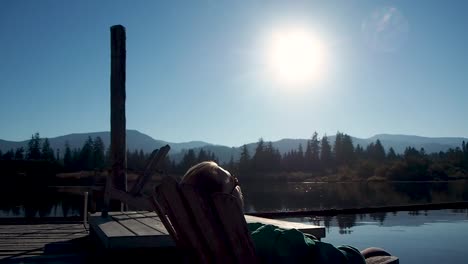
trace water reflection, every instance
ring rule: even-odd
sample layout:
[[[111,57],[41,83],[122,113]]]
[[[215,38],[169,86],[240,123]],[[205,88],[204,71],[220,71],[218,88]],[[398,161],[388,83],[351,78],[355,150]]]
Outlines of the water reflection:
[[[334,216],[325,216],[321,217],[317,216],[297,217],[284,218],[284,220],[306,223],[317,225],[325,226],[328,231],[331,228],[337,228],[340,234],[351,234],[354,227],[359,226],[369,225],[385,227],[400,226],[411,227],[425,225],[433,223],[461,221],[468,221],[468,209],[448,209],[444,210],[407,211],[395,212],[383,212],[364,214],[345,214]]]
[[[336,245],[351,245],[361,250],[368,247],[375,246],[384,248],[393,254],[398,256],[403,263],[465,263],[468,256],[466,249],[468,242],[468,209],[456,209],[452,210],[406,211],[390,213],[350,215],[339,215],[335,217],[325,217],[321,218],[313,217],[288,218],[284,220],[317,224],[326,226],[326,236],[322,241]]]
[[[75,192],[58,192],[56,188],[39,187],[34,189],[17,189],[13,191],[3,191],[0,195],[0,218],[33,218],[56,217],[77,217],[82,215],[84,203],[83,195],[80,195]]]
[[[415,204],[418,203],[437,203],[463,201],[468,201],[468,181],[454,181],[450,182],[376,182],[326,183],[274,183],[267,185],[251,184],[242,186],[246,201],[246,212],[259,212],[307,210],[354,208],[386,206]],[[384,215],[374,215],[378,219],[383,219]]]
[[[468,181],[453,181],[451,182],[437,182],[391,183],[387,182],[361,183],[357,182],[339,183],[290,183],[242,184],[245,200],[245,209],[246,213],[259,212],[332,209],[372,207],[413,204],[418,203],[434,203],[464,201],[468,201]],[[4,188],[0,192],[0,217],[72,217],[81,215],[83,211],[83,193],[91,188],[85,187],[74,189],[70,187],[61,190],[56,188],[38,187],[28,187],[26,188]],[[349,233],[351,228],[360,216],[340,216],[337,220],[343,233]],[[90,208],[99,211],[103,196],[90,196]],[[371,220],[383,224],[389,215],[385,213],[374,213],[368,216]],[[326,226],[332,219],[323,219]],[[421,212],[410,212],[415,216]],[[91,202],[95,202],[97,206],[91,206]]]

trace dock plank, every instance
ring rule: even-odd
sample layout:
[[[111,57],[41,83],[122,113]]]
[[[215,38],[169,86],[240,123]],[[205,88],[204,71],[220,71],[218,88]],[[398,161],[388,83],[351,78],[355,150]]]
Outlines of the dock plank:
[[[67,263],[71,260],[76,262],[86,256],[85,250],[81,241],[87,237],[88,233],[83,224],[71,224],[43,223],[39,224],[29,223],[30,224],[6,225],[0,225],[0,263],[43,263],[47,262],[62,263]]]
[[[146,215],[141,213],[131,213],[132,217],[136,220],[159,232],[162,235],[169,235],[168,232],[159,218],[160,217],[150,215]]]
[[[120,213],[109,212],[109,216],[106,218],[101,217],[100,214],[94,214],[89,217],[90,228],[95,232],[103,244],[105,248],[147,248],[174,247],[174,242],[170,236],[146,225],[132,218],[132,214],[127,215]]]
[[[106,248],[151,248],[172,247],[176,245],[168,233],[168,232],[155,212],[147,211],[130,211],[126,212],[109,212],[108,218],[102,218],[100,213],[90,214],[89,219],[90,227],[98,236]],[[311,234],[320,239],[325,237],[325,228],[321,226],[317,226],[308,224],[289,222],[281,220],[264,218],[255,216],[245,215],[245,219],[249,223],[257,222],[274,225],[286,229],[294,228],[306,233]]]

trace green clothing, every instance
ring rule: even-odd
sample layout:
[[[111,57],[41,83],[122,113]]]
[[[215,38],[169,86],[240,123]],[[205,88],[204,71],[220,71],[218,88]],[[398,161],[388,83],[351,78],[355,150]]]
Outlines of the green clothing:
[[[343,264],[365,264],[364,258],[356,248],[349,246],[334,247],[333,245],[319,241],[312,236],[303,233],[295,229],[285,230],[272,225],[266,225],[259,223],[249,223],[248,226],[257,254],[263,263],[313,263],[326,264],[330,263]]]

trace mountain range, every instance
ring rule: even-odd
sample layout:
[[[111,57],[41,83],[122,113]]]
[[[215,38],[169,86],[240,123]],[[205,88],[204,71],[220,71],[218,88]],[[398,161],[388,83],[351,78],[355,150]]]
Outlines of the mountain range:
[[[170,157],[177,162],[182,159],[185,152],[189,149],[194,149],[198,152],[202,148],[215,154],[221,162],[228,162],[232,157],[235,161],[239,158],[242,147],[231,147],[213,144],[201,141],[193,141],[178,143],[164,141],[155,139],[136,130],[127,130],[127,146],[130,151],[142,149],[144,152],[148,153],[167,144],[171,146]],[[379,139],[386,150],[393,146],[396,153],[401,153],[409,146],[419,149],[424,148],[427,153],[445,151],[451,148],[460,147],[463,141],[468,142],[468,138],[458,137],[426,137],[407,135],[378,134],[369,138],[363,138],[351,137],[355,145],[359,144],[364,147],[373,142]],[[71,148],[81,148],[88,137],[94,138],[101,137],[106,147],[110,144],[110,132],[93,132],[89,133],[75,133],[48,139],[52,149],[58,149],[62,154],[65,147],[65,143],[68,142]],[[282,139],[271,143],[283,154],[297,148],[301,144],[304,150],[308,139]],[[27,149],[29,139],[22,141],[8,141],[0,139],[0,150],[3,152],[21,147]],[[246,144],[250,154],[254,153],[257,142],[247,143]],[[332,146],[335,140],[335,136],[330,136],[329,140]]]

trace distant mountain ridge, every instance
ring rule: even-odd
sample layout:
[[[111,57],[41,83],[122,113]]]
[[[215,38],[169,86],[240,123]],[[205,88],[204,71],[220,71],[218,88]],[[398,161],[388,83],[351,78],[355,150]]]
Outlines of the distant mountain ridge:
[[[199,141],[192,141],[180,143],[171,143],[161,140],[157,140],[147,135],[136,130],[127,130],[126,136],[128,149],[131,151],[141,149],[145,152],[148,153],[167,144],[171,145],[171,152],[175,153],[187,149],[212,145],[210,143]],[[65,148],[65,144],[68,140],[71,149],[77,148],[81,148],[86,140],[90,137],[93,139],[100,136],[106,148],[109,146],[110,140],[110,132],[91,132],[89,133],[74,133],[62,136],[52,138],[48,138],[51,148],[55,150],[59,149],[62,154]],[[14,149],[21,147],[27,148],[29,139],[27,140],[15,142],[16,141],[6,141],[0,139],[0,150],[4,152],[13,148]]]
[[[150,152],[167,144],[171,145],[170,157],[177,162],[181,160],[185,152],[189,149],[194,149],[198,151],[202,148],[215,154],[221,162],[228,162],[232,157],[235,161],[239,158],[241,151],[241,147],[229,147],[220,145],[216,145],[201,141],[193,141],[178,143],[174,143],[161,140],[157,140],[147,135],[136,130],[127,130],[127,145],[129,150],[132,151],[141,149],[145,152]],[[443,151],[453,148],[460,147],[463,141],[468,142],[468,138],[458,137],[428,137],[405,135],[378,134],[369,138],[360,138],[352,137],[354,145],[358,144],[365,147],[379,138],[386,151],[392,146],[397,153],[401,153],[409,146],[419,149],[424,148],[427,153]],[[71,148],[81,148],[88,137],[94,138],[101,137],[107,149],[109,145],[110,139],[110,132],[93,132],[89,133],[75,133],[48,139],[53,150],[59,149],[60,153],[64,153],[65,142],[68,142]],[[283,139],[272,142],[274,148],[276,148],[283,154],[291,150],[296,150],[300,144],[305,149],[308,139]],[[21,147],[27,148],[28,140],[20,141],[8,141],[0,139],[0,150],[4,152]],[[246,144],[250,154],[253,155],[257,142]],[[328,138],[332,146],[335,140],[335,136],[329,136]]]

